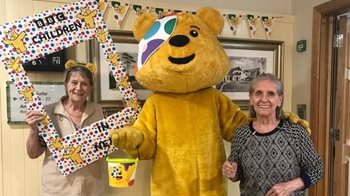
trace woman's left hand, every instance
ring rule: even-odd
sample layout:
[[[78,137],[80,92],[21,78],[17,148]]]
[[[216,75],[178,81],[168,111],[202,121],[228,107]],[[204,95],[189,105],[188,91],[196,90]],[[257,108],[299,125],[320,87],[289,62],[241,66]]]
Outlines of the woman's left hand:
[[[266,196],[288,196],[292,194],[295,191],[302,189],[304,186],[304,184],[300,177],[297,178],[290,181],[280,183],[273,185],[269,191],[264,195]]]
[[[289,196],[293,191],[289,189],[288,184],[287,186],[287,182],[283,182],[285,183],[279,183],[274,185],[265,195],[266,196]]]

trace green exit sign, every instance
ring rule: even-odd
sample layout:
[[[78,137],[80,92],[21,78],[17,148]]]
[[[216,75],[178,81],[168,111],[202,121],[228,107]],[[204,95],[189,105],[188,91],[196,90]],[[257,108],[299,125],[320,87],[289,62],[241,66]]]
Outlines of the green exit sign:
[[[306,40],[300,40],[296,42],[298,43],[297,44],[296,48],[297,52],[302,52],[306,51]]]

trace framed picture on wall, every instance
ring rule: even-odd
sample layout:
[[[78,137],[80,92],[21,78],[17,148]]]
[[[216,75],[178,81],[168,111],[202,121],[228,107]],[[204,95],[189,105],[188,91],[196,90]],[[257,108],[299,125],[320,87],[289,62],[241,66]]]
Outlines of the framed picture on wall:
[[[219,39],[224,48],[225,51],[229,58],[230,66],[228,73],[222,81],[215,85],[215,87],[241,106],[245,106],[248,105],[249,95],[249,86],[253,78],[263,73],[272,73],[282,80],[283,74],[283,53],[284,41],[259,40],[230,38],[222,37]]]
[[[128,75],[129,81],[132,86],[136,91],[141,102],[145,100],[149,95],[151,91],[146,89],[141,85],[137,82],[134,73],[134,66],[136,66],[137,61],[137,57],[138,43],[133,36],[132,31],[109,31],[110,35],[111,35],[119,56],[123,62]],[[116,82],[108,66],[108,63],[105,58],[99,58],[104,55],[98,43],[95,43],[95,47],[98,53],[98,57],[95,61],[97,65],[98,72],[97,77],[97,86],[95,96],[99,104],[106,105],[113,105],[118,107],[123,104],[122,100],[122,96],[116,84]]]

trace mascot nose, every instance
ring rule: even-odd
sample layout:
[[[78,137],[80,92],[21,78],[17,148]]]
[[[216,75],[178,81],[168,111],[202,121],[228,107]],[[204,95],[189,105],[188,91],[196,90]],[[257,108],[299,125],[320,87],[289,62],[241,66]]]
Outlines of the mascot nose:
[[[188,37],[183,35],[177,35],[173,37],[169,40],[170,45],[177,47],[181,47],[186,45],[190,41]]]

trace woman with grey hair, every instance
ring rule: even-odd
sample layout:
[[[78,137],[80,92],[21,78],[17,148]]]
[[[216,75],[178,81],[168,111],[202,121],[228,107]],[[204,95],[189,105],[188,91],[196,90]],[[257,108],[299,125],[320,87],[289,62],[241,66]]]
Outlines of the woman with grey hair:
[[[56,196],[60,195],[75,196],[97,196],[102,194],[103,188],[103,172],[104,163],[102,159],[82,168],[67,176],[63,176],[58,169],[53,157],[51,153],[44,143],[40,142],[40,138],[38,134],[38,130],[36,123],[43,119],[43,115],[37,111],[28,111],[25,116],[25,120],[30,127],[30,130],[26,145],[28,156],[33,159],[39,158],[45,151],[45,155],[42,167],[41,190],[40,196]],[[103,119],[103,113],[100,105],[87,101],[87,97],[91,94],[93,83],[93,73],[87,67],[78,65],[70,67],[66,72],[65,83],[66,94],[57,102],[44,107],[45,108],[60,137],[68,135],[81,128],[89,125],[99,120]]]
[[[223,165],[222,170],[224,175],[232,181],[240,181],[240,189],[241,195],[267,196],[272,195],[304,195],[307,188],[318,182],[323,175],[323,165],[319,155],[315,151],[313,144],[306,130],[298,124],[292,124],[282,118],[283,86],[279,79],[272,74],[264,73],[253,80],[250,85],[249,96],[251,106],[250,110],[253,120],[249,123],[238,128],[233,138],[231,146],[231,152],[227,160]]]

